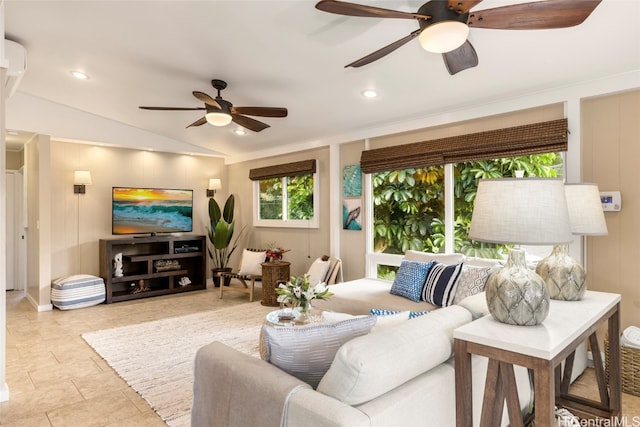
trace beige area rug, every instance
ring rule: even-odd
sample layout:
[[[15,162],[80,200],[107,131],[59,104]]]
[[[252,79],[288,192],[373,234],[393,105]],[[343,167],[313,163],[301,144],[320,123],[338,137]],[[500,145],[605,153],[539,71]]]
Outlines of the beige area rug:
[[[196,351],[201,347],[214,341],[220,341],[244,353],[259,357],[259,346],[258,341],[260,328],[267,313],[275,308],[262,306],[259,301],[216,310],[82,334],[83,338],[137,393],[141,395],[168,425],[174,427],[189,426],[192,400],[193,372],[193,364]]]

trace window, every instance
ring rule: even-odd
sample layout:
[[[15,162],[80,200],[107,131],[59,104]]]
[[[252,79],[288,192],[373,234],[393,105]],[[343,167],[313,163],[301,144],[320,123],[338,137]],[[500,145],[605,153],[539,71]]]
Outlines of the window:
[[[499,257],[506,252],[506,246],[469,241],[467,237],[479,178],[515,177],[515,171],[521,169],[529,176],[551,177],[562,176],[563,159],[560,153],[567,150],[567,119],[554,120],[406,144],[400,146],[396,145],[363,151],[361,158],[362,171],[371,175],[373,202],[373,251],[367,253],[367,275],[388,278],[394,274],[392,267],[400,265],[402,253],[408,249],[435,252],[460,252],[472,256]]]
[[[468,235],[478,181],[485,178],[513,177],[516,170],[525,170],[525,176],[558,177],[563,176],[563,159],[561,153],[545,153],[517,157],[457,163],[451,167],[434,166],[376,173],[372,175],[373,198],[373,252],[402,255],[406,250],[433,252],[456,252],[471,256],[487,258],[502,258],[510,246],[470,241]],[[392,280],[397,268],[380,258],[377,268],[377,277]],[[446,183],[448,174],[452,174],[453,190],[453,200],[446,199]],[[445,221],[445,211],[447,204],[451,204],[453,211],[452,222]],[[537,248],[536,252],[544,256],[549,253],[550,247]],[[454,247],[446,247],[448,235]]]
[[[254,180],[254,225],[258,226],[279,227],[310,227],[315,228],[319,227],[318,214],[319,210],[318,205],[319,183],[318,174],[315,170],[315,160],[312,166],[307,162],[299,162],[294,165],[300,166],[293,169],[292,164],[282,165],[259,169],[253,169],[250,174],[250,178]],[[299,163],[305,163],[304,168]],[[302,171],[309,173],[300,173]]]

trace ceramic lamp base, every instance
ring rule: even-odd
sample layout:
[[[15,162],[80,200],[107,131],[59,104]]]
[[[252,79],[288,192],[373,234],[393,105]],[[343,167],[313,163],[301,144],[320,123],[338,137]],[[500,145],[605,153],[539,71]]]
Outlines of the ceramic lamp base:
[[[549,310],[549,294],[544,280],[526,265],[525,252],[519,249],[512,249],[509,253],[509,257],[506,266],[490,276],[485,288],[488,307],[491,314],[495,319],[503,323],[522,326],[532,326],[541,324],[547,317]]]
[[[549,256],[541,260],[538,264],[536,271],[544,280],[547,286],[551,299],[558,300],[575,301],[583,299],[587,287],[586,284],[586,275],[584,269],[578,262],[568,255],[568,245],[556,245]]]

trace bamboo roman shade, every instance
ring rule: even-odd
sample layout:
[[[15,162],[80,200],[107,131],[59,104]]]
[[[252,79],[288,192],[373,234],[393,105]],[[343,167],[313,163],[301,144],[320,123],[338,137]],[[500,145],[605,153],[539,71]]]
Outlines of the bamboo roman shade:
[[[549,121],[438,139],[363,151],[361,157],[361,168],[363,173],[370,173],[440,165],[470,161],[493,159],[551,152],[567,151],[567,119]]]
[[[316,159],[307,160],[259,168],[250,169],[249,176],[250,180],[261,180],[289,176],[293,176],[307,174],[312,174],[316,172]]]

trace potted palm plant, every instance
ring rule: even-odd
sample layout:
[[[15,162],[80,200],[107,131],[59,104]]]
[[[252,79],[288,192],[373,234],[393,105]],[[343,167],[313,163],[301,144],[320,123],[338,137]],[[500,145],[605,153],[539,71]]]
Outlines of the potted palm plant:
[[[229,259],[236,248],[244,227],[238,234],[235,239],[233,239],[235,223],[234,218],[234,212],[235,200],[233,195],[229,195],[222,211],[214,198],[209,198],[209,212],[210,224],[208,228],[208,239],[212,246],[207,248],[209,256],[213,261],[212,265],[213,281],[216,287],[220,285],[220,272],[231,271],[231,269],[228,265]]]

